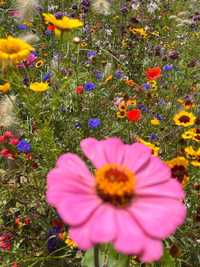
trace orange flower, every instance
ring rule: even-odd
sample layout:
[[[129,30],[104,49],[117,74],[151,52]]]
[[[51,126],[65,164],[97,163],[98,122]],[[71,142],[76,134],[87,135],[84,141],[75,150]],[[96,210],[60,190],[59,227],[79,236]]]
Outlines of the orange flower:
[[[136,85],[136,82],[132,80],[125,80],[125,84],[129,86],[130,87],[132,87]]]
[[[154,80],[158,79],[161,75],[161,68],[159,67],[153,67],[155,68],[150,68],[145,72],[147,73],[145,73],[148,80]]]

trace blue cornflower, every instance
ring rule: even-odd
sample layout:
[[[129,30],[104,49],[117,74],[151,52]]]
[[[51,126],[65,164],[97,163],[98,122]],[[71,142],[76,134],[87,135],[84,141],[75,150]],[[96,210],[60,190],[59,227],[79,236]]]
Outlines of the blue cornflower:
[[[29,153],[31,149],[31,145],[24,139],[21,139],[17,145],[16,147],[17,147],[18,152],[25,153]]]
[[[101,80],[103,77],[103,73],[100,71],[95,71],[95,76],[97,80]]]
[[[117,79],[121,79],[124,75],[123,71],[119,70],[116,70],[115,72],[115,76]]]
[[[167,65],[163,66],[163,71],[171,71],[173,69],[173,65]]]
[[[147,83],[143,84],[144,91],[145,90],[149,90],[151,86],[150,85],[149,83]]]
[[[143,104],[139,104],[137,105],[138,109],[139,109],[144,112],[149,112],[149,109]]]
[[[158,138],[156,134],[152,133],[148,136],[150,141],[156,141]]]
[[[19,30],[26,30],[28,28],[27,25],[23,24],[21,24],[17,26]]]
[[[101,124],[101,120],[97,118],[90,118],[88,121],[88,127],[94,129],[98,128]]]
[[[97,55],[97,52],[93,50],[91,50],[87,52],[87,56],[90,60],[91,59]]]
[[[52,74],[53,73],[49,72],[45,74],[43,78],[44,83],[45,82],[49,80],[51,78]]]
[[[164,119],[162,115],[160,114],[156,114],[156,118],[161,121]]]
[[[84,84],[84,87],[85,91],[91,91],[95,89],[96,87],[96,85],[92,82],[88,82]]]

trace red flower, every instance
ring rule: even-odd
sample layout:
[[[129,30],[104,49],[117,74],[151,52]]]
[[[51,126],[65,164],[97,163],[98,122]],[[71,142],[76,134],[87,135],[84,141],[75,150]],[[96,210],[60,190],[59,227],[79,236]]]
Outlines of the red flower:
[[[161,75],[161,68],[159,67],[155,67],[153,68],[149,68],[146,72],[146,76],[148,80],[154,80],[158,79]]]
[[[19,143],[19,139],[15,137],[14,137],[10,140],[9,144],[13,145],[17,145]]]
[[[10,233],[4,233],[0,235],[0,249],[3,251],[10,251],[12,246],[11,245],[12,234]]]
[[[133,109],[129,111],[127,111],[127,117],[129,121],[135,122],[141,119],[141,111],[138,109]]]
[[[53,25],[48,25],[47,29],[50,31],[53,31],[57,28]]]
[[[82,94],[84,90],[84,89],[83,85],[78,85],[80,86],[77,86],[75,90],[77,94]]]
[[[0,156],[4,157],[2,158],[14,159],[14,155],[7,149],[5,148],[0,151]]]
[[[6,140],[5,139],[4,135],[1,135],[0,138],[0,143],[2,143]]]

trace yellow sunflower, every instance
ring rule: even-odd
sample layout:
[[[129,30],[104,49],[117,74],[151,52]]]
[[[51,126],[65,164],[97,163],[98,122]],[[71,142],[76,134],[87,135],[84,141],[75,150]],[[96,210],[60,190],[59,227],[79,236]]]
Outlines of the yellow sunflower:
[[[194,128],[190,129],[189,130],[184,132],[181,136],[184,140],[191,139],[193,139],[195,132],[194,133]]]
[[[125,101],[123,101],[125,100],[121,101],[118,107],[119,111],[121,112],[122,111],[126,111],[127,110],[127,106]]]
[[[123,111],[118,111],[116,114],[118,119],[119,117],[121,119],[126,117],[127,115],[126,111],[124,110],[125,111],[121,110]]]
[[[33,47],[21,39],[12,37],[13,36],[7,36],[9,37],[0,39],[0,63],[11,63],[16,64],[23,60],[25,60],[28,56],[34,49]]]
[[[175,114],[175,117],[174,115],[173,119],[176,125],[186,127],[191,126],[195,123],[196,119],[196,118],[193,114],[193,113],[185,111],[180,111],[179,113]]]
[[[171,160],[167,161],[166,160],[166,164],[171,168],[171,171],[172,177],[177,179],[183,186],[184,187],[188,184],[189,180],[188,171],[188,167],[189,163],[187,159],[183,157],[177,157]]]
[[[196,156],[196,152],[193,148],[192,146],[187,146],[189,147],[185,147],[184,151],[187,157],[190,158],[195,158]]]
[[[30,89],[33,91],[38,92],[42,92],[48,90],[49,86],[47,82],[35,82],[30,84]]]
[[[200,142],[200,128],[195,128],[194,131],[194,135],[192,139],[193,141]]]
[[[159,149],[159,147],[155,145],[140,138],[137,138],[138,142],[139,142],[147,146],[151,149],[152,153],[154,156],[158,156],[159,152],[160,147]]]
[[[0,92],[4,93],[4,94],[9,92],[10,88],[10,83],[2,80],[0,80]]]
[[[55,26],[58,29],[62,31],[74,29],[83,26],[83,22],[82,22],[78,19],[74,19],[64,16],[59,19],[56,18],[53,14],[47,13],[43,13],[43,16],[46,24],[51,24]]]

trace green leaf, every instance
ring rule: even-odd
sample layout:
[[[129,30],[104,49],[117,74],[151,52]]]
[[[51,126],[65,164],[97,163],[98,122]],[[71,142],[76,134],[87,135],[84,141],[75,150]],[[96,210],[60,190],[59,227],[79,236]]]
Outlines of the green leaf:
[[[164,255],[163,256],[161,260],[162,265],[166,267],[176,267],[175,261],[174,259],[170,254],[168,249],[165,249]]]

